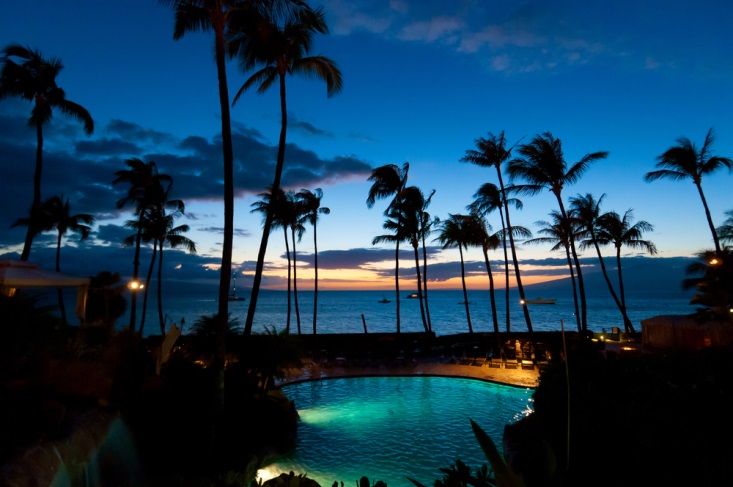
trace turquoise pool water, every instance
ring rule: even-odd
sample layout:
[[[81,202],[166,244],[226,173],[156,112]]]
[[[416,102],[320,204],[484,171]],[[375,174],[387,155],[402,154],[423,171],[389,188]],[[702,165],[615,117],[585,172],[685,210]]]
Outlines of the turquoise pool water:
[[[284,393],[294,402],[300,417],[297,447],[291,455],[259,472],[264,481],[283,472],[304,473],[324,487],[330,487],[336,481],[350,487],[362,476],[367,476],[372,484],[377,480],[384,480],[389,487],[414,487],[408,476],[430,487],[443,475],[438,469],[450,467],[458,458],[474,469],[487,462],[472,432],[469,418],[477,422],[490,436],[500,449],[504,425],[531,413],[532,390],[468,379],[418,376],[414,377],[375,377],[334,379],[283,386]]]

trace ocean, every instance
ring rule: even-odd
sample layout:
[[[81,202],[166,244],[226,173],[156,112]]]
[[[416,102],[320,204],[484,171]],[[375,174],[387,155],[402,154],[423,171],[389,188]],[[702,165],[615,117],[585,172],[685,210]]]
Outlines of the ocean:
[[[396,332],[395,291],[326,291],[318,293],[317,333],[364,333],[364,322],[368,332]],[[468,332],[468,326],[462,290],[429,290],[429,307],[433,330],[437,336]],[[216,296],[187,295],[163,297],[166,328],[174,322],[187,334],[196,320],[203,315],[214,315],[217,310]],[[536,295],[528,293],[527,298],[557,298],[556,304],[542,304],[528,305],[534,331],[560,331],[562,321],[567,331],[577,331],[577,326],[572,296]],[[645,296],[627,297],[628,314],[637,332],[641,331],[641,320],[665,314],[690,314],[696,310],[689,303],[689,297],[662,298]],[[283,291],[262,290],[258,300],[253,329],[254,333],[264,333],[266,329],[281,331],[287,326],[287,293]],[[610,297],[588,297],[588,328],[594,331],[610,330],[614,325],[623,329],[622,316]],[[489,292],[485,290],[468,290],[469,310],[474,332],[493,332]],[[407,299],[412,290],[401,291],[401,332],[420,332],[424,330],[420,314],[419,299]],[[300,329],[303,334],[313,334],[313,291],[299,291]],[[526,332],[527,327],[516,290],[511,290],[510,325],[512,331]],[[160,334],[156,298],[150,295],[143,335]],[[244,326],[249,305],[249,293],[241,293],[247,300],[229,302],[230,317]],[[502,290],[497,293],[497,308],[500,330],[506,332],[505,298]],[[298,333],[295,305],[293,300],[290,327],[291,333]],[[116,322],[116,328],[123,329],[129,324],[129,312]],[[142,300],[138,300],[137,318],[139,323]],[[391,303],[379,303],[384,298]]]

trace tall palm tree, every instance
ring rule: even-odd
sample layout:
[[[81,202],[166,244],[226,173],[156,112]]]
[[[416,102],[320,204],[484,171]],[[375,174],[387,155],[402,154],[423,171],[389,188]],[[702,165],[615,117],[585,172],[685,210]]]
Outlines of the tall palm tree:
[[[41,187],[43,163],[43,126],[51,121],[54,109],[58,109],[64,114],[81,122],[85,133],[90,134],[94,131],[94,123],[88,111],[80,105],[66,98],[64,90],[57,85],[56,78],[63,68],[62,62],[58,59],[44,59],[40,51],[16,44],[11,44],[2,50],[0,78],[0,100],[9,97],[16,97],[34,103],[28,125],[35,127],[37,143],[35,167],[33,183],[33,198],[30,212],[32,220],[41,207]],[[28,228],[20,260],[28,260],[33,238],[37,232],[31,220]],[[19,59],[20,63],[16,63],[13,58]]]
[[[508,238],[512,243],[512,252],[516,272],[518,262],[514,245],[514,237],[531,237],[531,233],[527,228],[515,226],[509,228],[505,222],[504,206],[511,206],[520,211],[523,207],[523,202],[517,198],[508,196],[519,192],[519,187],[512,185],[506,186],[503,191],[493,183],[484,183],[473,196],[474,200],[468,207],[469,212],[475,213],[483,218],[495,210],[499,210],[501,225],[500,237],[503,248],[504,257],[505,285],[506,331],[510,332],[511,323],[510,314],[510,283],[509,264],[507,252],[507,244]]]
[[[506,201],[508,194],[503,180],[502,167],[510,158],[514,146],[507,148],[507,142],[503,131],[498,136],[489,133],[487,138],[479,138],[475,139],[476,150],[468,150],[460,162],[469,162],[484,167],[492,167],[496,169],[501,197],[504,202],[503,211],[506,218],[506,228],[512,228],[509,210],[509,205]],[[509,237],[517,287],[522,303],[525,299],[524,289],[522,284],[519,263],[517,256],[513,233],[510,231],[504,235]],[[533,331],[529,310],[527,306],[522,306],[526,324],[529,332]],[[509,313],[507,305],[507,321]]]
[[[301,202],[297,201],[295,195],[292,191],[288,191],[285,196],[288,209],[285,214],[289,217],[286,223],[291,232],[292,250],[293,258],[292,262],[293,276],[293,289],[298,335],[302,333],[301,325],[297,287],[297,262],[296,239],[300,242],[305,231],[305,227],[302,223],[303,209]]]
[[[603,276],[612,297],[620,311],[623,319],[625,328],[629,328],[630,321],[611,283],[597,239],[598,221],[601,215],[600,207],[605,195],[604,194],[596,201],[592,194],[588,193],[585,195],[579,195],[569,200],[577,222],[581,229],[583,239],[580,244],[580,248],[583,249],[592,245],[595,249],[599,260]]]
[[[273,199],[272,187],[270,186],[267,191],[259,194],[261,199],[253,203],[251,213],[260,212],[262,219],[264,225],[267,219],[268,210],[272,211],[273,218],[271,224],[273,228],[282,228],[283,230],[287,262],[287,302],[286,333],[290,334],[292,305],[291,296],[292,272],[291,257],[289,243],[289,222],[295,217],[291,214],[295,209],[287,199],[283,190],[279,188]]]
[[[425,305],[425,311],[427,322],[428,331],[432,331],[432,322],[429,308],[428,289],[427,262],[427,252],[426,239],[432,232],[432,227],[440,222],[439,217],[433,217],[426,211],[431,202],[432,198],[436,190],[432,190],[425,202],[419,213],[420,219],[420,237],[422,245],[423,259],[423,275],[422,280],[423,294],[423,298]]]
[[[592,163],[607,157],[608,152],[597,152],[586,154],[578,161],[568,167],[563,154],[561,140],[553,137],[551,133],[547,132],[537,136],[529,143],[521,146],[517,149],[521,157],[511,160],[508,166],[508,173],[512,179],[521,178],[527,181],[526,191],[537,194],[543,190],[548,190],[556,197],[563,223],[569,226],[570,222],[562,198],[562,191],[565,186],[577,182]],[[583,330],[587,330],[587,306],[582,272],[579,266],[577,270],[578,285],[581,303],[581,318]],[[568,227],[565,232],[570,236],[570,247],[573,258],[577,263],[578,257],[573,230]]]
[[[395,244],[395,269],[396,305],[396,332],[401,333],[400,307],[399,290],[399,244],[409,238],[409,235],[397,208],[390,208],[385,212],[386,219],[383,225],[384,229],[393,232],[389,234],[384,234],[374,237],[372,241],[372,245],[384,243],[391,243]]]
[[[702,187],[702,178],[725,166],[730,171],[733,166],[733,160],[726,157],[715,156],[712,152],[712,146],[715,140],[714,130],[710,128],[700,149],[689,139],[685,137],[681,137],[676,140],[677,144],[658,156],[656,166],[660,169],[646,173],[644,177],[644,181],[654,181],[660,179],[682,180],[690,179],[696,187],[704,208],[707,221],[712,234],[716,252],[720,253],[721,249],[719,240]]]
[[[406,187],[409,170],[409,163],[405,162],[401,168],[394,164],[389,164],[377,167],[372,172],[367,180],[372,182],[366,202],[368,208],[372,208],[377,200],[392,197],[389,205],[384,214],[389,217],[390,209],[394,208],[399,212],[399,205]],[[398,333],[401,327],[400,320],[399,271],[399,243],[405,239],[398,239],[393,241],[396,245],[395,260],[396,258],[395,277],[396,299],[396,324]]]
[[[490,287],[489,287],[492,321],[495,334],[497,338],[497,345],[501,346],[500,334],[495,296],[495,287],[488,251],[496,249],[500,245],[501,239],[495,234],[490,234],[491,228],[490,224],[481,216],[476,213],[470,213],[466,222],[468,237],[468,245],[480,247],[483,253]]]
[[[157,283],[157,290],[158,312],[160,327],[162,337],[165,337],[165,322],[163,313],[162,298],[162,284],[163,280],[162,276],[164,249],[167,244],[172,248],[182,247],[190,253],[196,254],[196,246],[194,242],[183,234],[189,231],[190,227],[186,224],[174,226],[175,220],[183,215],[183,210],[172,212],[164,215],[159,213],[161,217],[157,226],[156,239],[158,243],[159,251]]]
[[[126,221],[124,226],[135,231],[135,233],[125,238],[122,243],[124,247],[136,245],[138,234],[140,235],[140,245],[153,243],[153,250],[147,272],[144,286],[142,286],[143,298],[141,317],[138,329],[138,334],[142,337],[147,315],[147,307],[151,281],[156,262],[158,251],[157,241],[154,237],[154,225],[155,217],[153,212],[144,212],[140,218]]]
[[[724,321],[730,321],[733,308],[733,249],[724,246],[721,253],[710,250],[703,250],[697,254],[698,260],[687,266],[686,273],[690,275],[700,274],[698,276],[685,278],[682,283],[683,289],[694,289],[695,293],[689,304],[703,306],[703,308],[698,308],[696,314],[704,321],[711,320]]]
[[[234,33],[231,49],[237,51],[242,65],[245,71],[260,65],[264,66],[248,78],[234,97],[233,104],[235,104],[244,91],[256,86],[259,93],[263,93],[277,83],[280,95],[281,127],[274,181],[272,186],[274,191],[280,188],[285,156],[287,125],[286,76],[296,74],[325,81],[328,98],[340,92],[342,88],[341,73],[334,61],[324,56],[308,56],[316,33],[327,34],[328,30],[322,9],[299,8],[291,11],[289,15],[279,16],[265,13],[256,24],[240,24],[241,30]],[[261,280],[264,261],[269,235],[270,224],[266,221],[261,241],[244,333],[250,335]]]
[[[443,249],[452,248],[459,248],[461,267],[461,274],[465,308],[469,333],[473,333],[473,329],[470,316],[469,303],[465,280],[465,268],[463,250],[468,248],[470,236],[468,225],[469,216],[458,214],[449,214],[449,219],[441,221],[438,237],[434,240],[441,244]]]
[[[91,227],[95,220],[91,214],[71,214],[69,199],[62,196],[53,196],[43,202],[40,207],[39,218],[35,222],[30,218],[19,219],[13,226],[20,225],[36,225],[36,231],[45,231],[56,230],[57,234],[55,265],[56,272],[60,272],[60,258],[62,238],[69,232],[79,233],[80,240],[85,240],[90,235]],[[60,312],[63,323],[67,322],[62,288],[58,288],[57,292]]]
[[[569,269],[572,286],[577,327],[579,332],[583,332],[578,301],[578,293],[575,275],[574,264],[579,264],[573,260],[570,249],[570,244],[572,237],[567,232],[572,226],[563,221],[562,215],[556,210],[551,210],[550,215],[553,221],[549,222],[542,220],[535,222],[535,225],[539,227],[538,233],[545,236],[530,239],[524,242],[527,244],[552,244],[551,251],[556,251],[561,249],[565,251],[567,262]],[[571,218],[574,217],[572,209],[569,213]]]
[[[599,230],[596,236],[600,245],[613,244],[616,249],[616,257],[618,273],[620,301],[625,315],[627,310],[625,298],[621,261],[621,249],[624,245],[633,249],[641,249],[652,255],[658,253],[653,242],[641,239],[644,232],[653,231],[654,227],[648,222],[641,220],[632,225],[633,217],[633,209],[628,209],[622,217],[616,212],[608,212],[599,217],[598,224]],[[627,332],[635,332],[633,326],[630,321],[625,324]]]
[[[317,223],[319,215],[326,215],[330,214],[330,208],[321,206],[321,201],[323,196],[323,192],[321,188],[317,188],[312,192],[307,189],[302,189],[296,194],[296,198],[300,201],[303,211],[303,220],[309,222],[313,227],[314,257],[314,298],[313,321],[313,334],[317,334],[317,314],[318,292],[318,262],[317,239]]]
[[[115,178],[112,182],[113,185],[128,184],[128,193],[116,202],[116,207],[120,209],[131,203],[135,208],[134,213],[141,223],[151,211],[157,211],[166,200],[172,184],[172,179],[169,175],[159,173],[157,166],[154,161],[145,162],[137,158],[132,158],[124,161],[130,169],[115,171]],[[133,281],[137,282],[139,274],[140,258],[140,250],[143,231],[143,225],[138,225],[135,241],[135,251],[133,265]],[[134,332],[136,320],[136,307],[137,292],[132,292],[129,329]],[[178,202],[172,203],[175,207]]]
[[[423,213],[426,203],[426,199],[423,193],[418,187],[410,186],[404,190],[399,208],[399,212],[396,208],[394,210],[403,227],[408,240],[413,248],[416,272],[418,295],[422,322],[426,332],[430,331],[426,315],[423,292],[423,283],[420,269],[419,250],[422,228],[421,224],[424,218]]]
[[[725,212],[727,217],[721,226],[717,227],[716,230],[720,243],[726,246],[733,245],[733,210],[729,210]]]

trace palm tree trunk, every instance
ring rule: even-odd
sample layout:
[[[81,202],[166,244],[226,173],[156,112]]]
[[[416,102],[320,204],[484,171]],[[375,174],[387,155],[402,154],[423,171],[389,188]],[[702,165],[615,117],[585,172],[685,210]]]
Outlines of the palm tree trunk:
[[[401,332],[400,313],[400,305],[399,282],[399,241],[397,241],[396,246],[396,258],[395,276],[396,298],[396,331],[398,334]]]
[[[297,261],[296,248],[295,229],[291,227],[291,232],[293,247],[293,282],[294,300],[296,315],[296,319],[298,335],[301,335],[301,324],[299,310],[299,306],[297,288]]]
[[[627,315],[627,310],[625,300],[625,294],[624,290],[623,281],[621,261],[621,247],[617,247],[617,251],[616,255],[618,271],[619,283],[619,292],[624,315]],[[628,327],[625,331],[633,333],[636,331],[635,330],[631,322],[629,320]]]
[[[254,316],[260,288],[265,257],[269,236],[270,227],[273,220],[272,210],[268,208],[267,214],[260,245],[248,311],[244,329],[244,335],[251,335]],[[281,73],[280,78],[281,121],[281,129],[280,133],[274,182],[271,190],[271,194],[276,194],[280,189],[280,183],[284,165],[285,145],[286,141],[287,123],[286,93],[285,86],[285,77]]]
[[[57,293],[61,317],[64,324],[68,323],[67,322],[65,307],[63,297],[63,292],[62,288],[57,288]],[[62,233],[59,231],[57,239],[56,260],[56,266],[55,268],[56,272],[60,272],[60,254],[62,237]]]
[[[578,298],[578,294],[575,275],[573,268],[573,262],[570,251],[569,246],[565,246],[566,253],[566,257],[569,268],[573,293],[575,314],[578,332],[582,332],[582,325],[580,317]]]
[[[610,293],[614,301],[622,315],[623,320],[626,331],[633,329],[633,325],[631,323],[626,311],[622,305],[611,283],[599,246],[595,240],[595,236],[591,235],[600,263],[604,279],[608,287]]]
[[[161,335],[162,340],[164,340],[166,335],[165,322],[163,314],[162,297],[162,277],[163,255],[163,242],[160,242],[159,258],[158,263],[157,288],[158,311],[159,319],[159,323]],[[227,298],[228,301],[228,295]]]
[[[133,280],[136,284],[138,279],[140,260],[139,262],[142,229],[140,225],[139,226],[136,237],[135,246]],[[137,301],[137,300],[138,288],[132,290],[130,315],[129,330],[134,333],[135,330]],[[141,214],[137,223],[139,223],[142,216]]]
[[[509,263],[507,249],[507,231],[504,218],[503,210],[501,207],[499,212],[502,228],[502,239],[504,258],[505,280],[505,298],[506,320],[506,330],[508,334],[510,331],[510,288],[509,267]]]
[[[315,218],[313,222],[314,242],[314,270],[315,274],[314,285],[314,297],[313,320],[313,334],[315,335],[317,332],[317,315],[318,293],[318,262],[317,239],[317,228],[316,221]]]
[[[148,296],[152,275],[156,260],[157,250],[157,238],[154,242],[153,252],[150,264],[146,278],[145,285],[143,293],[143,303],[141,317],[141,321],[138,333],[141,337],[143,334],[143,330],[146,318],[146,312],[147,308]]]
[[[427,322],[423,300],[421,275],[419,263],[419,255],[417,241],[415,238],[415,244],[413,245],[417,279],[417,283],[419,302],[422,321],[425,331],[428,332],[429,330]]]
[[[428,326],[428,331],[432,331],[432,325],[430,313],[429,309],[428,292],[428,288],[427,281],[428,283],[427,272],[427,255],[425,241],[425,236],[423,231],[422,238],[423,260],[423,283],[425,306],[426,315]]]
[[[516,254],[516,248],[514,240],[508,207],[506,203],[506,196],[500,167],[496,167],[502,195],[503,205],[505,213],[508,232],[512,253],[513,262],[515,270],[515,275],[522,305],[523,312],[529,333],[533,332],[530,315],[526,301],[519,268],[518,260]],[[507,306],[507,314],[509,311],[509,306]],[[506,332],[510,332],[508,328]]]
[[[721,249],[719,240],[715,226],[712,220],[711,214],[705,197],[700,183],[696,183],[697,188],[705,210],[706,218],[712,234],[716,253],[719,257],[721,254]]]
[[[459,243],[459,251],[461,263],[461,272],[463,292],[464,298],[464,302],[466,313],[469,333],[473,333],[473,330],[470,316],[469,303],[467,294],[467,290],[465,280],[465,269],[462,248]]]
[[[587,303],[582,272],[575,244],[575,239],[573,230],[571,226],[560,193],[555,193],[561,212],[563,223],[566,227],[566,233],[569,240],[572,255],[575,262],[577,272],[578,286],[581,308],[581,317],[582,331],[587,330]]]
[[[290,333],[291,317],[291,260],[289,246],[289,238],[287,232],[287,226],[283,226],[285,240],[288,269],[287,294],[287,314],[286,331],[288,335]]]
[[[488,249],[483,245],[483,251],[485,259],[485,264],[487,269],[487,273],[489,278],[490,290],[490,297],[491,309],[494,331],[497,337],[498,343],[500,346],[501,342],[499,336],[500,333],[498,321],[497,310],[495,299],[495,289],[493,275],[491,269],[490,261],[488,255]]]
[[[30,220],[26,234],[24,245],[20,259],[22,261],[27,261],[31,250],[32,242],[36,232],[36,219],[41,203],[42,157],[43,141],[42,122],[38,121],[36,125],[37,146],[36,151],[36,160],[33,184],[33,199],[31,207]]]

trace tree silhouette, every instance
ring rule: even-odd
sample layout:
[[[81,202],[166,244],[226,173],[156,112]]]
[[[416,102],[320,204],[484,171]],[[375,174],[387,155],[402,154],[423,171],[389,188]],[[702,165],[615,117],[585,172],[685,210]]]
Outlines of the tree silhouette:
[[[461,267],[461,274],[465,308],[469,333],[473,333],[473,329],[470,316],[469,303],[465,280],[465,267],[463,253],[463,249],[467,249],[469,244],[470,238],[469,218],[467,215],[455,214],[449,214],[449,219],[441,221],[438,237],[434,240],[441,244],[443,249],[452,248],[458,248],[460,257]]]
[[[30,212],[31,218],[20,259],[24,261],[28,260],[33,238],[38,231],[32,223],[36,220],[35,215],[40,209],[42,196],[41,187],[43,164],[43,126],[51,121],[54,109],[58,109],[64,114],[81,122],[86,135],[94,131],[94,123],[88,111],[80,105],[67,99],[64,90],[57,85],[56,78],[63,68],[62,62],[58,59],[44,59],[40,51],[16,44],[11,44],[2,50],[0,78],[0,100],[9,97],[16,97],[34,103],[28,125],[35,127],[37,143],[35,167],[33,183],[33,198]],[[16,63],[13,58],[19,59],[20,63]]]

